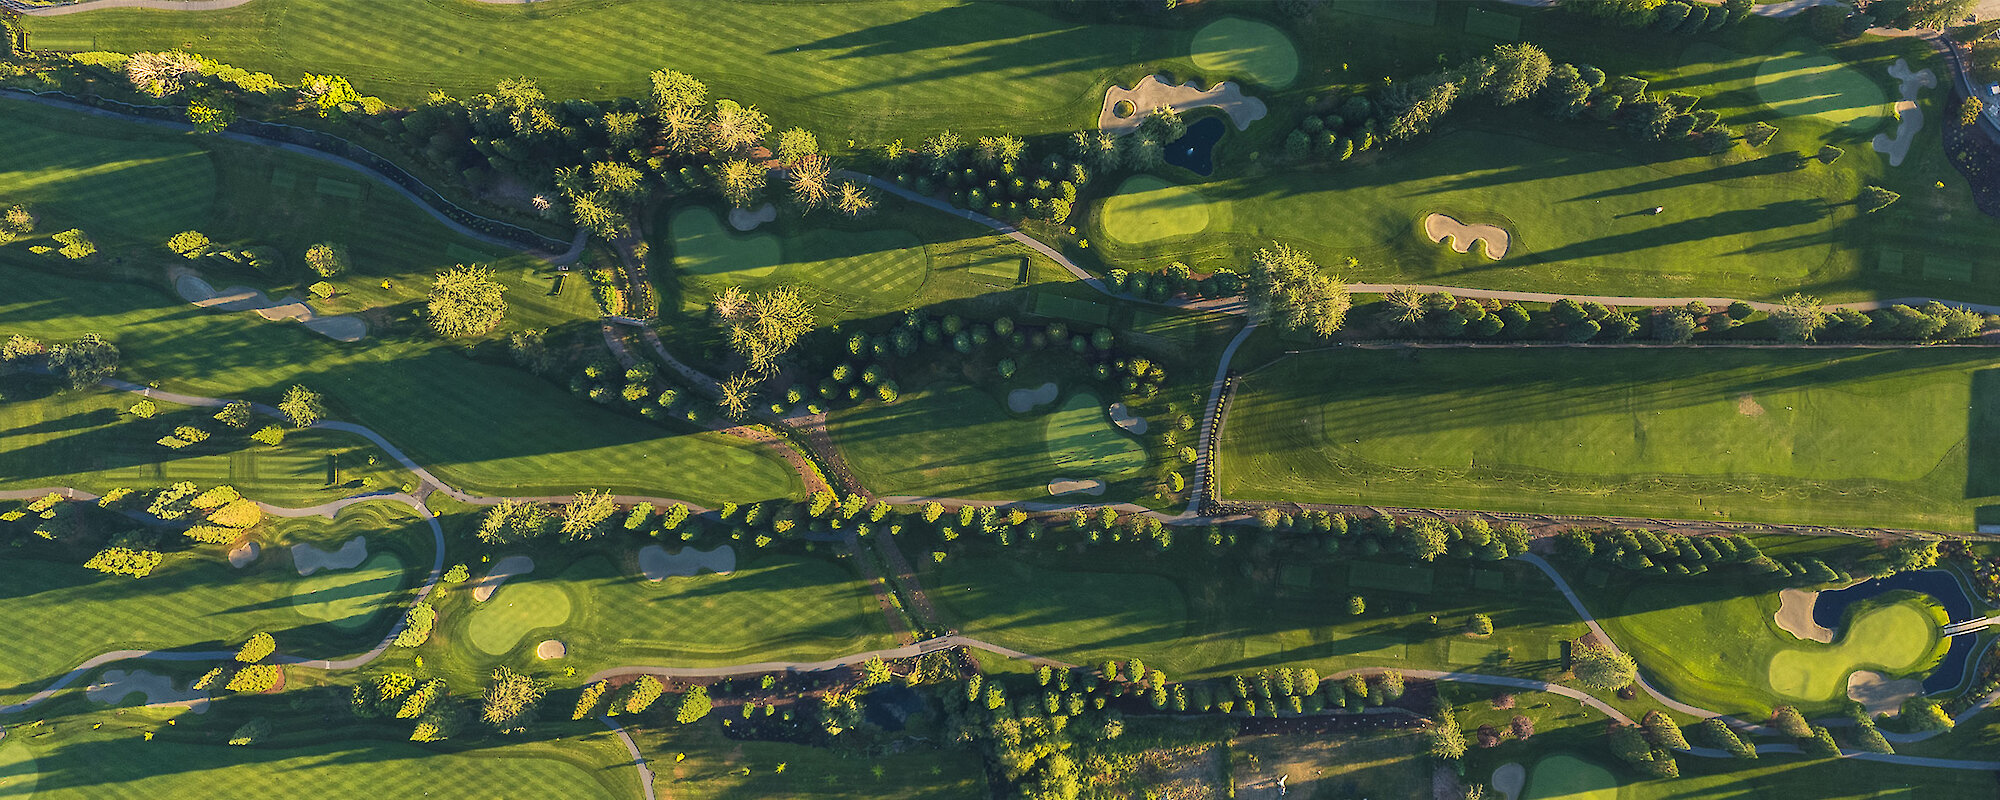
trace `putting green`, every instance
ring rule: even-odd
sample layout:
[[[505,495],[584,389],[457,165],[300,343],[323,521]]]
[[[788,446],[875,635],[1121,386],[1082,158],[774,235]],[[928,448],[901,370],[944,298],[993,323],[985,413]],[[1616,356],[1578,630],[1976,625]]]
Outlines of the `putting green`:
[[[319,571],[300,580],[293,596],[293,607],[307,617],[324,621],[343,631],[356,630],[367,625],[380,605],[401,586],[405,563],[392,552],[377,552],[353,570]]]
[[[509,652],[531,631],[561,625],[569,620],[571,613],[571,599],[556,582],[542,581],[507,582],[474,611],[468,626],[469,637],[473,645],[485,654],[496,656]]]
[[[1210,206],[1201,192],[1192,188],[1173,184],[1151,175],[1136,175],[1125,180],[1114,195],[1104,201],[1102,208],[1104,233],[1108,236],[1125,244],[1139,244],[1202,233],[1210,227]]]
[[[1768,680],[1775,693],[1795,699],[1821,701],[1843,696],[1848,676],[1858,669],[1870,668],[1892,674],[1916,668],[1931,652],[1938,639],[1938,625],[1924,607],[1911,600],[1869,609],[1854,615],[1833,645],[1790,648],[1776,652],[1769,661]]]
[[[1110,421],[1100,400],[1090,392],[1073,395],[1058,409],[1048,415],[1044,422],[1044,437],[1050,456],[1058,466],[1054,475],[1072,478],[1110,478],[1145,465],[1145,453],[1140,443],[1125,434]]]
[[[1617,800],[1619,783],[1616,777],[1608,770],[1592,762],[1567,754],[1557,754],[1542,759],[1533,766],[1529,783],[1523,795],[1525,800]]]
[[[38,780],[36,761],[27,745],[19,741],[0,742],[0,797],[24,800],[34,795]]]
[[[1205,71],[1260,84],[1273,89],[1285,88],[1295,81],[1299,71],[1299,61],[1296,49],[1288,37],[1274,26],[1261,22],[1226,16],[1210,23],[1196,33],[1191,46],[1191,59],[1197,67]]]
[[[676,213],[669,224],[674,250],[674,264],[686,275],[724,275],[734,278],[767,278],[782,261],[779,244],[775,237],[764,233],[739,234],[729,229],[712,209],[697,206],[684,209]]]
[[[1887,97],[1880,85],[1859,70],[1842,64],[1809,45],[1799,44],[1783,55],[1766,59],[1760,63],[1756,77],[1756,89],[1760,100],[1778,111],[1794,116],[1814,116],[1826,121],[1860,130],[1873,129],[1887,117]]]

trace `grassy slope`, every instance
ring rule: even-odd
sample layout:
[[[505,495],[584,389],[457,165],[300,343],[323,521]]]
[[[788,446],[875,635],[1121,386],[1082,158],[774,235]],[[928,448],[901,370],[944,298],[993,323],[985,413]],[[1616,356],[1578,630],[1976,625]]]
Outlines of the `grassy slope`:
[[[385,502],[347,508],[334,522],[313,518],[269,521],[257,536],[265,551],[256,563],[240,570],[229,568],[215,545],[173,555],[149,577],[139,580],[97,573],[72,564],[29,559],[0,559],[6,590],[0,600],[0,614],[19,638],[36,646],[8,649],[0,668],[0,703],[12,702],[39,689],[86,658],[113,649],[228,649],[259,630],[274,633],[284,651],[314,658],[337,657],[366,649],[387,631],[383,619],[339,629],[296,611],[292,597],[301,580],[286,548],[297,542],[312,542],[329,549],[357,535],[368,535],[371,551],[394,550],[411,570],[403,576],[402,586],[414,585],[417,571],[427,571],[434,551],[427,528],[403,507]]]
[[[599,485],[631,493],[679,495],[700,503],[794,494],[798,481],[781,462],[726,438],[645,424],[589,406],[517,370],[471,359],[419,332],[408,315],[432,272],[473,254],[493,252],[453,234],[377,184],[349,218],[309,224],[311,205],[280,214],[275,223],[261,211],[297,199],[272,196],[271,169],[297,172],[298,185],[315,185],[320,173],[363,184],[358,176],[299,158],[196,139],[159,135],[134,125],[26,109],[0,123],[0,132],[20,132],[48,144],[25,153],[23,169],[0,174],[0,199],[28,202],[43,214],[42,234],[81,224],[104,248],[98,262],[81,267],[55,264],[26,251],[33,239],[0,248],[0,280],[14,288],[0,306],[0,330],[53,339],[100,331],[122,347],[126,377],[196,394],[251,397],[271,403],[291,383],[307,383],[330,397],[337,417],[373,427],[459,488],[486,493],[541,494]],[[393,323],[359,345],[339,345],[290,323],[269,323],[250,315],[201,313],[146,285],[68,279],[68,274],[113,275],[156,284],[170,256],[157,244],[174,230],[202,229],[216,239],[278,244],[293,259],[308,243],[352,224],[366,224],[369,237],[351,237],[357,274],[339,282],[363,293],[349,302],[374,306]],[[576,324],[592,312],[579,281],[553,300],[526,259],[502,257],[493,262],[510,291],[510,328]],[[148,199],[117,215],[97,215],[62,198],[119,193]],[[152,155],[209,167],[125,171],[119,155],[129,147]],[[294,275],[260,283],[273,290],[296,284],[303,269],[293,262]],[[676,480],[682,473],[711,476],[697,485]],[[258,281],[247,272],[213,277]],[[465,421],[472,408],[482,416],[476,428]],[[68,131],[56,140],[37,132]],[[663,475],[665,464],[686,472]]]
[[[1218,471],[1225,497],[1470,508],[1968,529],[1981,498],[1994,493],[1982,447],[1988,428],[1984,359],[1971,351],[1563,351],[1560,371],[1550,372],[1550,351],[1327,351],[1284,359],[1246,378],[1225,427]]]
[[[953,800],[991,796],[978,757],[967,749],[918,750],[862,758],[821,748],[788,743],[730,739],[725,737],[713,717],[695,725],[634,728],[633,734],[658,775],[656,782],[663,795],[690,800],[721,800],[725,798],[856,800],[891,797],[915,800]]]

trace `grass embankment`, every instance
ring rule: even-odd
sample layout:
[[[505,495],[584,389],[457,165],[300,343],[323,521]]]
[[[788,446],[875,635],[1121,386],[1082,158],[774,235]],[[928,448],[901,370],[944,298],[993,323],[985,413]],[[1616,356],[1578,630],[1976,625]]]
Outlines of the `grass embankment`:
[[[1987,453],[1994,422],[1990,401],[1994,388],[1985,357],[1973,351],[1587,350],[1348,350],[1288,356],[1245,377],[1224,427],[1218,473],[1224,498],[1320,502],[1969,530],[2000,472]]]
[[[695,800],[722,800],[726,798],[751,798],[833,800],[870,800],[887,796],[915,800],[969,800],[991,796],[981,762],[973,752],[963,748],[919,749],[862,757],[856,753],[782,742],[729,739],[714,716],[695,725],[635,728],[632,732],[656,772],[656,787],[665,796]]]

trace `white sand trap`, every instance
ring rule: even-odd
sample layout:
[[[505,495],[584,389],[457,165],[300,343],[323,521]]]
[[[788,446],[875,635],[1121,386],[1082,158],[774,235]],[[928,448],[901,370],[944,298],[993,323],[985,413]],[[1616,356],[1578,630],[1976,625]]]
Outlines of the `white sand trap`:
[[[229,551],[227,555],[231,567],[240,569],[247,566],[256,560],[260,552],[260,547],[256,542],[245,541]]]
[[[1484,256],[1490,260],[1498,260],[1506,256],[1510,246],[1510,235],[1505,229],[1492,225],[1469,225],[1447,215],[1434,213],[1426,217],[1423,224],[1426,236],[1434,242],[1445,242],[1449,239],[1449,246],[1457,253],[1468,253],[1474,241],[1484,242]]]
[[[125,671],[116,669],[105,671],[98,682],[85,687],[88,700],[105,705],[117,705],[134,693],[142,695],[145,707],[161,708],[174,707],[185,708],[195,713],[206,713],[210,701],[208,692],[190,689],[177,689],[170,677],[143,670]]]
[[[1072,494],[1081,494],[1095,496],[1101,496],[1105,491],[1105,485],[1103,481],[1095,479],[1076,479],[1058,478],[1048,483],[1048,490],[1052,496],[1060,496]]]
[[[1818,593],[1796,589],[1785,589],[1780,592],[1781,605],[1774,618],[1778,627],[1800,639],[1826,643],[1833,642],[1834,631],[1817,624],[1812,617]]]
[[[538,644],[535,651],[538,659],[543,660],[556,660],[566,657],[566,646],[563,642],[556,640],[545,640]]]
[[[201,308],[232,312],[250,311],[272,321],[288,320],[300,322],[307,328],[337,341],[352,342],[361,340],[367,333],[366,324],[357,317],[346,315],[327,317],[320,316],[303,301],[289,296],[280,301],[273,301],[260,291],[240,286],[234,286],[218,291],[199,275],[183,268],[174,274],[174,287],[183,299]]]
[[[1016,389],[1009,392],[1007,403],[1010,410],[1016,413],[1026,413],[1038,406],[1053,402],[1058,394],[1058,385],[1050,381],[1035,389]]]
[[[1914,72],[1910,70],[1905,59],[1899,58],[1887,71],[1890,76],[1900,82],[1901,99],[1894,105],[1899,122],[1894,138],[1885,133],[1876,134],[1872,142],[1873,150],[1887,154],[1890,166],[1900,166],[1923,124],[1923,115],[1917,103],[1919,89],[1936,87],[1936,77],[1929,68]]]
[[[531,573],[535,566],[531,557],[517,555],[504,557],[495,563],[490,571],[472,585],[472,593],[476,602],[486,602],[505,581],[513,577]]]
[[[1111,420],[1122,429],[1135,435],[1144,435],[1149,427],[1145,418],[1131,415],[1128,408],[1121,402],[1111,404],[1109,408],[1109,415]]]
[[[1847,693],[1850,698],[1862,704],[1870,716],[1883,713],[1899,714],[1904,701],[1923,693],[1921,681],[1911,678],[1891,680],[1881,673],[1863,670],[1850,674],[1847,684]]]
[[[732,547],[726,544],[710,550],[704,550],[688,547],[671,553],[659,545],[648,545],[639,551],[638,558],[641,571],[649,581],[658,582],[670,577],[685,577],[697,575],[704,569],[726,576],[734,572],[736,557]]]
[[[297,571],[303,577],[321,569],[330,570],[350,569],[362,563],[367,558],[367,548],[364,536],[357,535],[341,546],[338,550],[330,552],[322,550],[310,544],[300,543],[291,548]]]
[[[728,221],[732,228],[741,232],[747,232],[753,230],[764,223],[774,221],[778,215],[773,204],[767,203],[760,208],[754,211],[738,208],[732,208],[728,215]]]
[[[1509,762],[1498,767],[1491,776],[1490,783],[1495,789],[1509,800],[1516,800],[1525,786],[1526,778],[1526,768],[1518,762]]]
[[[1244,130],[1252,123],[1266,116],[1268,109],[1262,100],[1244,95],[1237,83],[1224,81],[1204,91],[1193,81],[1180,85],[1170,85],[1159,75],[1150,75],[1129,89],[1113,85],[1106,93],[1098,122],[1100,129],[1115,134],[1123,134],[1135,131],[1153,109],[1164,104],[1183,112],[1196,108],[1213,107],[1223,110],[1239,130]],[[1114,112],[1118,102],[1127,100],[1132,102],[1135,111],[1129,116],[1121,118]]]

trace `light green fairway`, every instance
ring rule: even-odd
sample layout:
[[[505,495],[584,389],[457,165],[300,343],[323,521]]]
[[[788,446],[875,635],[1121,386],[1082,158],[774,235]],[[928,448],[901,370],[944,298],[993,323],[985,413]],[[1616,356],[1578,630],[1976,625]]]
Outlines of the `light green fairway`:
[[[484,603],[477,603],[468,626],[469,637],[474,646],[488,655],[496,656],[508,653],[531,631],[558,626],[568,621],[571,615],[571,599],[559,582],[517,577],[500,586]]]
[[[1151,175],[1135,175],[1125,180],[1114,195],[1103,201],[1101,213],[1102,227],[1107,237],[1130,244],[1142,244],[1202,233],[1210,226],[1210,204],[1200,191],[1190,187],[1176,185]]]
[[[1764,103],[1785,114],[1795,116],[1815,116],[1827,122],[1848,126],[1856,132],[1872,130],[1888,117],[1887,97],[1878,83],[1855,68],[1844,65],[1809,45],[1799,43],[1780,56],[1762,59],[1756,75],[1756,92]]]
[[[696,206],[683,209],[672,217],[669,227],[674,243],[674,265],[686,274],[722,276],[733,280],[768,277],[782,260],[777,238],[767,233],[739,233],[728,227],[715,211],[706,207]]]
[[[26,744],[17,740],[0,741],[0,796],[17,800],[26,800],[35,794],[38,781],[36,761],[33,753]]]
[[[1206,25],[1195,34],[1191,48],[1191,59],[1198,68],[1214,74],[1205,76],[1205,87],[1221,79],[1237,79],[1279,90],[1291,85],[1298,75],[1299,59],[1296,48],[1284,33],[1270,24],[1234,17],[1224,17]]]
[[[1767,676],[1773,690],[1783,696],[1805,700],[1822,701],[1844,696],[1847,677],[1857,669],[1877,669],[1891,675],[1918,666],[1932,651],[1938,640],[1938,625],[1921,606],[1901,603],[1868,609],[1852,616],[1832,646],[1798,646],[1777,652],[1770,660]]]
[[[360,565],[350,570],[318,571],[301,579],[292,598],[294,608],[304,616],[326,622],[339,629],[351,631],[367,627],[384,601],[401,587],[406,566],[393,552],[374,552]]]
[[[1543,758],[1534,765],[1523,797],[1527,800],[1619,800],[1619,781],[1610,771],[1594,763],[1566,753],[1562,753]]]
[[[1105,408],[1095,394],[1081,392],[1073,395],[1044,420],[1044,439],[1050,456],[1057,466],[1057,474],[1063,477],[1112,479],[1125,472],[1144,467],[1146,455],[1140,443],[1124,433],[1107,418]]]
[[[1188,603],[1176,583],[1160,575],[1110,572],[1075,572],[1042,568],[1011,559],[958,559],[947,559],[926,582],[949,618],[960,621],[963,632],[1003,645],[1054,657],[1080,661],[1113,642],[1132,643],[1134,636],[1179,637],[1189,622]]]

